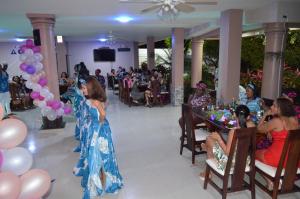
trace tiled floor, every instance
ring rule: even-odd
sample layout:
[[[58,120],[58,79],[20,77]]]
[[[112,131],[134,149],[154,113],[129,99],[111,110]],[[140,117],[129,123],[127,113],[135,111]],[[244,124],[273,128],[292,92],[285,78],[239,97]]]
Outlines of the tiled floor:
[[[109,99],[110,103],[107,114],[112,129],[115,147],[120,171],[124,178],[124,182],[125,186],[119,194],[111,196],[106,196],[103,198],[116,199],[197,199],[202,198],[211,199],[221,197],[214,189],[209,186],[207,190],[203,190],[203,183],[198,176],[199,172],[203,171],[204,165],[205,155],[201,155],[196,158],[196,165],[191,165],[191,153],[185,150],[183,156],[179,156],[179,142],[180,130],[177,122],[180,114],[180,107],[175,107],[169,106],[152,108],[138,107],[129,107],[119,102],[117,96],[109,95]],[[41,124],[39,109],[29,111],[16,113],[29,125],[30,133],[24,145],[34,152],[35,163],[34,167],[48,170],[55,182],[47,199],[80,199],[82,196],[82,190],[80,186],[80,179],[72,175],[72,169],[79,155],[71,151],[77,144],[73,136],[75,124],[73,118],[67,118],[68,122],[65,129],[59,130],[50,130],[40,131],[38,130]],[[240,193],[229,194],[228,198],[237,199],[246,199],[250,198],[250,191],[238,192]],[[257,187],[256,194],[257,198],[268,198],[266,194],[262,193]],[[300,198],[299,194],[291,194],[281,198],[289,199],[296,198]]]

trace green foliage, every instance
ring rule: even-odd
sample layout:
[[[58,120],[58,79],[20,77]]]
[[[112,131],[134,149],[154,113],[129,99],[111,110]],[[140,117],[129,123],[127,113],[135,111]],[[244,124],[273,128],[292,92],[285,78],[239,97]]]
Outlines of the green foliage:
[[[217,68],[219,63],[219,40],[205,40],[203,48],[203,52],[204,62],[206,66],[213,66]]]
[[[246,37],[242,38],[241,62],[241,71],[246,72],[248,71],[246,70],[255,70],[260,68],[263,66],[264,56],[264,42],[265,38],[262,34],[257,36],[251,37]]]
[[[287,38],[286,50],[285,55],[285,63],[290,66],[296,68],[300,69],[300,31],[298,30],[296,31],[289,31]]]

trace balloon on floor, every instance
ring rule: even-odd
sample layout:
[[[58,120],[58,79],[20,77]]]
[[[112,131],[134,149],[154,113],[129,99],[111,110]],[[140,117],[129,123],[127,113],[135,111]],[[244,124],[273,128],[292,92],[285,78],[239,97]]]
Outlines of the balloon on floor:
[[[9,118],[4,120],[0,117],[0,199],[38,199],[43,197],[49,191],[51,184],[51,178],[47,171],[42,170],[38,169],[31,169],[33,162],[33,158],[31,153],[27,149],[20,147],[16,147],[24,141],[27,135],[27,126],[21,121],[17,119],[13,119]],[[1,111],[0,114],[1,117]]]
[[[48,82],[45,71],[43,69],[43,65],[41,62],[43,58],[40,47],[39,46],[35,46],[32,40],[27,40],[25,45],[22,45],[20,49],[21,52],[20,57],[20,61],[23,63],[19,66],[22,72],[22,77],[26,80],[26,87],[33,90],[30,95],[33,100],[35,105],[41,108],[42,115],[47,117],[48,119],[52,121],[61,116],[70,114],[72,110],[70,106],[65,105],[64,103],[59,100],[54,99],[54,95],[50,92],[47,86]]]

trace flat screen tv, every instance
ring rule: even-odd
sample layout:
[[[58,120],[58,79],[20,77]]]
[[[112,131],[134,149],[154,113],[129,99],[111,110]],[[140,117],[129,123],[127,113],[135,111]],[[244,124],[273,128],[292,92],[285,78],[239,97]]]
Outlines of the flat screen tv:
[[[104,48],[100,48],[98,49],[94,49],[94,61],[97,62],[115,62],[115,51],[114,49]]]

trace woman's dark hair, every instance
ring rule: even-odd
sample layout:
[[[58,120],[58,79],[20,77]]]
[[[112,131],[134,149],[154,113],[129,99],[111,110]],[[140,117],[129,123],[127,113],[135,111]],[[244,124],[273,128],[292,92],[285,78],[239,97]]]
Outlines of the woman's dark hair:
[[[258,96],[258,92],[255,84],[251,82],[247,85],[247,88],[250,88],[253,92],[253,97],[255,100]]]
[[[245,105],[239,105],[235,110],[235,114],[238,119],[239,123],[239,126],[242,128],[247,128],[246,122],[247,124],[247,118],[250,114],[250,112],[249,108]]]
[[[107,98],[104,90],[97,79],[91,76],[88,78],[87,79],[86,84],[88,92],[88,98],[90,99],[97,100],[101,102],[105,102]]]
[[[68,79],[68,74],[66,72],[62,72],[61,75],[61,77],[62,79],[64,74],[66,79],[67,77]]]
[[[280,111],[281,116],[288,117],[295,117],[297,115],[293,104],[290,99],[284,98],[278,98],[276,101],[276,103]]]

